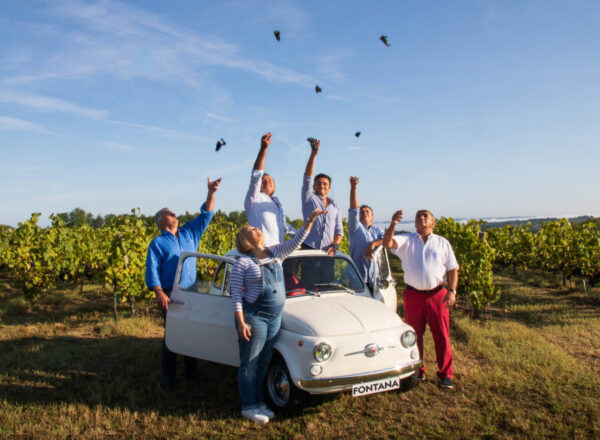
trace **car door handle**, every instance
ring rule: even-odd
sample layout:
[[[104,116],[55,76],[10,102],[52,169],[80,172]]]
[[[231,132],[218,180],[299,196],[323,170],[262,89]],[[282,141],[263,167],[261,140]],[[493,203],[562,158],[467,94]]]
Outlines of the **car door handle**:
[[[170,299],[169,303],[174,304],[185,305],[185,302],[178,300],[176,300]]]

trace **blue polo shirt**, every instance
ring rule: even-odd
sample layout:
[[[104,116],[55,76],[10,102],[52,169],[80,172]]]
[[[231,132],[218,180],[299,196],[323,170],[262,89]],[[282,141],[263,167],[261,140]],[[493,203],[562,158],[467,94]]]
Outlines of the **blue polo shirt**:
[[[350,208],[348,211],[348,223],[347,223],[351,257],[355,263],[363,280],[368,281],[372,281],[375,262],[366,258],[365,254],[367,246],[370,242],[383,238],[384,232],[381,228],[374,226],[367,227],[359,221],[359,209],[354,209]]]
[[[149,289],[160,285],[164,290],[172,290],[175,279],[176,271],[179,257],[182,252],[197,252],[201,237],[212,219],[213,211],[206,211],[203,203],[199,216],[194,219],[185,223],[178,231],[178,237],[167,231],[162,231],[161,235],[154,238],[150,244],[147,252],[145,282]],[[184,288],[191,286],[195,281],[196,277],[196,258],[188,258],[184,264],[180,285]]]

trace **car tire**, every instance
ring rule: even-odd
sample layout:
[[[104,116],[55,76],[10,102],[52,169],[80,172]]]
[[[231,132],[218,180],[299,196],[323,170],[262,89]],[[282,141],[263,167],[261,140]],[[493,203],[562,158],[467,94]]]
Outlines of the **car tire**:
[[[276,410],[280,411],[290,408],[298,396],[300,391],[293,383],[287,367],[282,357],[278,354],[274,354],[273,358],[268,368],[264,386],[264,393],[269,404]]]
[[[400,389],[401,392],[406,392],[410,390],[416,386],[418,382],[418,378],[419,372],[418,370],[410,376],[405,378],[401,380]]]

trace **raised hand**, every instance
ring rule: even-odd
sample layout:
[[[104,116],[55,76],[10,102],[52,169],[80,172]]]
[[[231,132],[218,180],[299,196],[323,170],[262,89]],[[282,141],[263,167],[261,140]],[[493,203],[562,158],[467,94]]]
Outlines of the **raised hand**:
[[[261,141],[261,149],[265,149],[268,148],[271,142],[272,133],[268,132],[262,136]]]
[[[350,183],[351,187],[356,187],[359,183],[359,178],[357,177],[351,176],[350,179]]]
[[[220,181],[221,183],[222,178],[219,178],[211,183],[210,178],[207,178],[207,184],[209,193],[213,193],[217,191],[219,187]]]
[[[398,224],[403,218],[403,211],[401,210],[399,210],[395,212],[392,217],[392,223]]]

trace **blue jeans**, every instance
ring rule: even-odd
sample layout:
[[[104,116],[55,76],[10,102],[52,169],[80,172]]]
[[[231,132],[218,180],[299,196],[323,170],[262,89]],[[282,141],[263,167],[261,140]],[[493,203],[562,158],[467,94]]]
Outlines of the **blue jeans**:
[[[239,343],[240,353],[240,366],[238,372],[239,389],[242,407],[242,409],[250,409],[256,407],[264,402],[263,393],[263,385],[271,358],[272,358],[273,348],[280,329],[281,314],[274,318],[269,318],[252,314],[245,314],[245,321],[251,328],[251,337],[249,343],[241,338]]]
[[[255,408],[263,403],[263,385],[272,356],[274,345],[278,335],[281,323],[281,316],[285,300],[285,289],[282,266],[277,263],[273,262],[261,266],[261,272],[263,291],[253,304],[248,303],[243,300],[244,320],[251,329],[250,341],[239,338],[240,365],[238,372],[238,379],[242,410]],[[254,261],[258,264],[257,260],[252,257]]]

